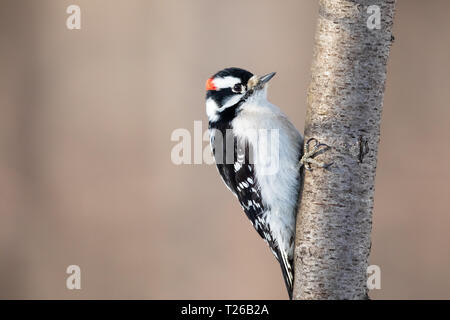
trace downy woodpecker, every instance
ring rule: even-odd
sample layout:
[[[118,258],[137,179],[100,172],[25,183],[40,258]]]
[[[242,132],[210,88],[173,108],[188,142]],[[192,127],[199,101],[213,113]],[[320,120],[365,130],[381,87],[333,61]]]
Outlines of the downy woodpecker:
[[[308,142],[303,151],[303,137],[280,109],[267,100],[267,83],[276,73],[271,73],[260,77],[240,68],[228,68],[218,72],[206,81],[206,111],[209,121],[210,141],[218,170],[225,184],[237,198],[247,216],[258,233],[268,244],[280,265],[289,296],[292,299],[293,275],[293,262],[295,227],[296,216],[298,207],[301,182],[301,168],[303,164],[309,170],[309,164],[313,163],[324,167],[321,163],[312,158],[322,145],[316,141],[314,148],[310,152]]]

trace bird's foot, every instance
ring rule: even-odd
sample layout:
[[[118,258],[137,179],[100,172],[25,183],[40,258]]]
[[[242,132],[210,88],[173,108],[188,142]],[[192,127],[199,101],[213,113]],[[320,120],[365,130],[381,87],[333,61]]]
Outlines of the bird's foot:
[[[303,155],[300,161],[300,169],[303,165],[309,171],[311,171],[311,164],[315,165],[321,168],[327,168],[333,164],[333,162],[329,163],[325,163],[314,159],[314,157],[330,149],[328,145],[321,143],[315,138],[310,138],[304,145],[304,150]],[[310,150],[310,145],[313,141],[314,144]]]

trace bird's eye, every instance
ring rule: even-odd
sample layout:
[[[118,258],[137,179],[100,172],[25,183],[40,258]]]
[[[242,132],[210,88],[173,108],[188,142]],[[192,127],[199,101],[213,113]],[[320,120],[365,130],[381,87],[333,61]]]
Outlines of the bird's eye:
[[[242,86],[239,82],[238,84],[235,84],[232,89],[233,92],[236,93],[241,93],[242,91]]]

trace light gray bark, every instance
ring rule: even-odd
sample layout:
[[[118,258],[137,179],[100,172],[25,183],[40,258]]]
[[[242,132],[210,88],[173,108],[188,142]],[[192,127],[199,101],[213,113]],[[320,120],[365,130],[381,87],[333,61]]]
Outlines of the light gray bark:
[[[392,40],[392,28],[395,4],[395,0],[352,1],[348,0],[321,0],[315,40],[314,58],[312,68],[312,78],[308,94],[308,103],[305,130],[305,141],[313,137],[332,148],[317,156],[317,160],[334,163],[326,170],[312,165],[312,171],[305,171],[303,189],[296,229],[294,299],[367,299],[367,270],[371,241],[372,212],[377,153],[380,134],[380,124],[386,73],[386,66]],[[368,29],[367,20],[371,16],[366,9],[371,5],[378,5],[381,13],[381,29]]]

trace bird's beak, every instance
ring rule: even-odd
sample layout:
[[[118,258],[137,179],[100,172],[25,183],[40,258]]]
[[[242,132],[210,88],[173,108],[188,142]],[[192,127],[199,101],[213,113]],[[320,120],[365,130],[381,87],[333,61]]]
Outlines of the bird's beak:
[[[266,83],[272,79],[276,74],[276,72],[272,72],[272,73],[267,74],[263,76],[259,79],[260,84],[264,85]]]
[[[274,77],[276,73],[274,72],[272,72],[261,77],[255,76],[257,75],[254,76],[249,80],[247,85],[248,89],[254,91],[262,89],[269,80]]]

